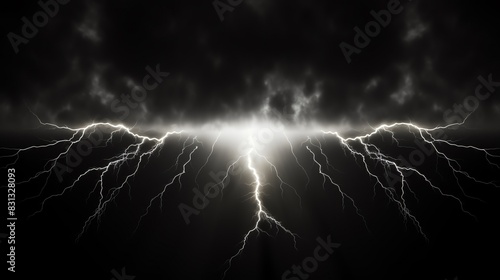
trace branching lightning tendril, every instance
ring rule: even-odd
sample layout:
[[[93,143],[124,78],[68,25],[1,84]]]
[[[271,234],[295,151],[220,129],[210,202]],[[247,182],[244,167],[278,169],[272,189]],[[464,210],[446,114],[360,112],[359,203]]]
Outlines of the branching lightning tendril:
[[[371,139],[376,136],[390,135],[391,141],[401,148],[400,141],[397,136],[398,129],[405,128],[416,139],[422,141],[431,147],[439,160],[444,160],[464,197],[476,199],[466,194],[460,183],[460,177],[485,185],[497,187],[496,183],[480,180],[464,170],[457,160],[447,155],[443,146],[460,150],[470,150],[482,154],[489,165],[500,168],[494,161],[500,157],[489,149],[485,149],[470,145],[457,144],[451,141],[435,138],[433,132],[459,126],[465,123],[466,118],[463,122],[431,128],[424,128],[411,123],[400,122],[391,124],[383,124],[364,135],[353,137],[343,137],[337,131],[321,130],[315,135],[303,135],[301,147],[295,147],[283,129],[282,134],[293,158],[307,178],[306,188],[310,181],[309,174],[295,153],[299,148],[311,155],[312,165],[323,180],[323,187],[330,185],[335,187],[341,196],[342,210],[347,200],[368,230],[368,224],[353,196],[346,193],[345,188],[335,181],[330,171],[341,172],[333,164],[317,135],[323,136],[323,141],[338,141],[346,156],[350,155],[375,183],[374,188],[381,187],[389,200],[395,203],[405,221],[409,220],[426,240],[427,238],[422,225],[408,207],[406,197],[409,193],[417,200],[416,194],[410,187],[406,173],[411,172],[421,179],[434,191],[445,198],[453,200],[463,213],[475,217],[472,213],[466,210],[462,201],[457,195],[446,192],[431,181],[427,175],[416,167],[404,165],[400,160],[386,152]],[[98,225],[109,204],[127,187],[131,198],[130,183],[141,169],[145,168],[153,154],[160,154],[170,136],[176,136],[184,140],[182,148],[176,157],[175,162],[167,171],[173,171],[174,175],[149,202],[137,225],[135,232],[156,201],[162,210],[164,196],[168,188],[177,183],[182,187],[181,177],[188,172],[187,167],[196,151],[204,147],[197,137],[190,134],[184,138],[185,131],[171,131],[158,138],[141,135],[133,132],[133,128],[103,122],[95,123],[79,128],[71,128],[43,122],[38,119],[42,125],[61,131],[70,132],[71,136],[46,144],[17,149],[10,149],[14,152],[6,156],[14,159],[9,165],[16,164],[21,155],[32,151],[67,147],[46,162],[43,169],[19,184],[25,184],[44,176],[44,183],[36,197],[40,197],[44,193],[50,177],[55,174],[58,164],[80,142],[95,135],[97,130],[108,130],[108,136],[100,147],[106,147],[114,145],[115,138],[119,135],[133,139],[121,152],[106,160],[103,164],[89,168],[80,174],[67,186],[57,193],[50,195],[42,200],[40,209],[32,215],[42,212],[49,201],[63,195],[74,188],[92,173],[98,174],[98,179],[88,197],[87,202],[96,192],[99,198],[96,207],[84,223],[82,229],[77,237],[78,241],[94,221]],[[270,167],[274,176],[279,180],[282,197],[285,191],[283,187],[291,189],[301,202],[297,190],[285,181],[278,171],[278,167],[265,155],[258,151],[253,139],[250,137],[251,148],[245,153],[238,155],[227,168],[224,178],[218,184],[225,188],[224,182],[230,175],[230,171],[238,164],[245,164],[248,174],[252,176],[251,192],[256,208],[254,217],[255,221],[254,226],[246,232],[235,254],[228,259],[224,277],[229,270],[234,260],[241,255],[253,234],[271,234],[260,226],[266,221],[270,227],[283,232],[291,236],[296,248],[298,235],[294,233],[269,213],[262,200],[262,192],[266,184],[263,180],[263,172],[256,163],[261,161]],[[197,186],[199,176],[205,169],[214,153],[215,148],[223,132],[219,131],[204,162],[196,173],[194,180]],[[394,170],[400,179],[396,187],[384,183],[385,176]],[[114,174],[119,181],[116,186],[106,189],[105,184],[109,176]],[[132,166],[126,175],[119,177],[124,165]],[[375,166],[381,166],[385,172],[378,172]]]

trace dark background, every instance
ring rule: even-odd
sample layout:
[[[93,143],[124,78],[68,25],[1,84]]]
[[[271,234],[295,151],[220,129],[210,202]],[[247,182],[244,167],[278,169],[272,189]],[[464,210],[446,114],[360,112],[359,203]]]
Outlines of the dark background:
[[[488,1],[401,1],[404,10],[393,18],[360,54],[352,56],[352,63],[347,63],[339,47],[340,42],[353,43],[355,25],[363,29],[368,22],[374,20],[369,11],[387,9],[388,1],[278,1],[245,0],[231,12],[226,12],[222,23],[210,0],[201,1],[73,1],[61,6],[59,11],[28,43],[19,45],[19,54],[15,53],[6,35],[10,32],[21,34],[22,17],[31,18],[40,8],[35,1],[15,1],[2,9],[2,66],[6,73],[0,88],[3,126],[34,126],[26,107],[30,108],[45,121],[76,125],[104,119],[117,120],[120,115],[110,110],[112,100],[131,92],[131,84],[140,84],[146,74],[145,67],[160,64],[162,70],[171,75],[149,94],[142,107],[134,109],[128,118],[120,121],[128,124],[145,123],[179,124],[189,122],[205,123],[207,119],[246,115],[257,112],[269,92],[284,91],[284,99],[274,105],[280,109],[291,102],[287,97],[291,87],[300,87],[306,97],[320,91],[321,96],[312,118],[329,124],[344,121],[375,125],[382,121],[410,120],[433,125],[443,122],[443,112],[473,93],[480,75],[498,77],[499,45],[496,11]],[[496,96],[481,104],[482,120],[492,125],[500,109]],[[274,79],[291,85],[280,90],[264,83]]]
[[[279,154],[277,166],[283,179],[294,187],[302,199],[302,208],[293,192],[286,188],[282,197],[276,179],[268,168],[259,168],[260,175],[270,184],[263,189],[263,202],[270,213],[299,236],[296,251],[289,235],[269,229],[272,238],[264,234],[252,235],[243,254],[235,259],[226,279],[280,279],[283,272],[311,255],[317,245],[316,238],[331,235],[332,241],[342,245],[312,274],[310,279],[455,279],[475,279],[495,275],[498,259],[495,253],[499,249],[497,220],[499,188],[474,183],[459,175],[464,192],[483,201],[464,196],[455,182],[449,168],[442,160],[437,165],[435,156],[428,157],[419,169],[440,189],[461,199],[464,209],[475,215],[477,220],[462,212],[457,201],[441,196],[416,175],[409,176],[408,181],[418,200],[408,193],[405,198],[412,214],[417,217],[428,240],[423,237],[409,220],[405,223],[395,203],[391,203],[382,190],[350,156],[344,156],[335,139],[328,138],[323,144],[332,164],[340,171],[328,170],[329,174],[356,203],[367,222],[368,231],[348,200],[343,211],[340,194],[335,187],[328,184],[324,186],[310,155],[301,144],[296,143],[297,156],[312,179],[306,188],[306,178],[285,146]],[[232,178],[223,195],[212,199],[202,213],[190,217],[191,224],[186,225],[178,208],[180,202],[192,206],[194,178],[209,152],[205,150],[195,153],[180,186],[177,182],[169,187],[164,195],[162,212],[157,199],[135,233],[135,229],[150,200],[173,177],[173,170],[167,171],[182,148],[182,141],[172,138],[159,156],[153,156],[150,163],[131,180],[130,187],[122,190],[114,203],[110,203],[99,225],[94,221],[78,242],[77,237],[89,215],[93,213],[98,201],[97,192],[89,197],[98,175],[89,175],[62,196],[48,200],[43,211],[31,217],[48,196],[59,193],[91,165],[100,165],[128,143],[126,138],[106,148],[95,148],[73,172],[65,174],[61,183],[52,175],[43,191],[45,176],[17,186],[18,211],[17,244],[17,276],[36,275],[43,277],[83,279],[112,279],[111,270],[126,267],[126,273],[140,279],[221,279],[226,260],[238,250],[243,236],[254,224],[255,203],[250,197],[252,178],[247,170]],[[454,150],[453,154],[470,174],[485,181],[498,180],[498,170],[485,162],[484,157],[478,152]],[[26,152],[15,165],[18,181],[34,175],[57,150]],[[226,153],[225,146],[218,145],[213,157],[198,179],[201,186],[210,181],[209,172],[225,170],[233,156]],[[499,134],[467,130],[449,133],[451,137],[470,144],[489,146],[499,140]],[[64,135],[39,129],[1,142],[3,146],[27,146],[45,141],[32,139],[35,134],[42,139]],[[129,166],[125,165],[118,177],[114,172],[105,176],[105,191],[117,186],[135,166],[131,160]],[[411,153],[412,139],[401,139],[401,145],[411,146],[403,150],[383,149],[391,155]],[[12,160],[2,159],[2,166]],[[375,144],[382,137],[373,137]]]
[[[287,112],[301,98],[321,96],[291,123],[315,121],[327,124],[377,125],[385,121],[411,121],[432,126],[444,124],[443,113],[474,93],[478,75],[500,80],[497,11],[490,3],[478,1],[400,1],[404,8],[379,35],[348,65],[339,47],[342,40],[352,45],[355,25],[362,28],[373,19],[369,12],[387,8],[388,1],[276,1],[246,0],[220,20],[210,1],[73,1],[60,6],[60,10],[16,55],[6,36],[10,31],[20,35],[23,15],[29,18],[40,9],[36,1],[17,1],[4,4],[1,14],[3,79],[0,85],[1,147],[25,147],[68,135],[40,127],[31,110],[44,121],[64,125],[79,126],[102,120],[140,126],[198,124],[221,120],[258,115],[269,96],[271,108]],[[440,186],[459,196],[467,210],[477,216],[477,221],[461,212],[456,200],[444,199],[413,175],[409,180],[420,200],[407,199],[429,239],[427,243],[410,222],[406,226],[397,209],[379,189],[373,199],[374,183],[350,157],[344,157],[339,145],[331,144],[327,153],[341,173],[332,173],[356,201],[368,224],[369,232],[348,202],[343,212],[339,193],[329,184],[325,189],[308,152],[297,142],[297,153],[312,178],[306,189],[305,178],[286,149],[278,164],[284,178],[295,187],[303,200],[301,209],[295,196],[289,192],[282,198],[272,174],[267,174],[271,184],[266,190],[266,206],[285,226],[300,235],[296,251],[290,237],[281,231],[276,237],[252,236],[242,256],[235,259],[226,279],[280,279],[283,272],[312,254],[318,237],[332,236],[333,241],[342,245],[309,279],[477,279],[497,274],[499,190],[460,178],[466,193],[482,199],[485,203],[464,197],[442,161],[438,165],[441,174],[435,174],[436,162],[431,156],[421,168]],[[108,209],[99,227],[94,222],[79,242],[74,241],[95,205],[96,197],[86,200],[97,178],[90,176],[70,192],[47,203],[44,211],[30,218],[39,208],[43,199],[60,191],[83,170],[115,154],[126,143],[117,141],[113,146],[95,151],[61,183],[52,176],[40,198],[23,200],[38,194],[45,182],[43,178],[18,186],[17,276],[87,279],[112,279],[111,270],[125,267],[128,274],[140,279],[221,279],[225,261],[237,251],[242,237],[253,225],[254,203],[248,199],[250,176],[246,173],[233,179],[223,198],[217,197],[187,227],[178,210],[179,203],[191,203],[194,176],[206,157],[207,149],[199,150],[183,179],[183,187],[174,184],[164,196],[162,212],[156,202],[135,235],[134,229],[149,200],[171,178],[173,171],[167,171],[181,148],[176,140],[131,181],[131,200],[125,190]],[[500,103],[494,92],[490,98],[482,102],[464,129],[450,135],[460,143],[488,147],[499,147],[498,118]],[[147,66],[157,65],[170,74],[158,88],[149,92],[147,99],[124,119],[110,109],[111,102],[141,83]],[[463,164],[465,170],[484,180],[498,180],[498,170],[487,164],[482,154],[458,149],[448,151]],[[14,166],[22,180],[43,169],[43,163],[57,155],[57,148],[26,153]],[[219,152],[199,178],[199,182],[208,182],[208,171],[221,171],[233,156],[219,147]],[[1,158],[1,166],[8,164],[12,158]],[[111,175],[108,187],[117,186]],[[2,257],[6,243],[2,240]],[[12,152],[1,150],[3,156]]]

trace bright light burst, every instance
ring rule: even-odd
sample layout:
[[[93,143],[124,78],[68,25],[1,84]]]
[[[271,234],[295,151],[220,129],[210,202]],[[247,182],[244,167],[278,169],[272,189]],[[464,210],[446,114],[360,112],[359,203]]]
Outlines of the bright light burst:
[[[323,186],[331,185],[339,192],[344,210],[346,199],[368,230],[368,224],[354,198],[345,192],[345,187],[336,182],[330,172],[339,168],[323,149],[323,144],[338,142],[346,156],[352,156],[369,177],[381,188],[389,199],[396,204],[405,221],[409,219],[422,236],[427,239],[421,224],[409,208],[405,199],[408,192],[415,196],[407,180],[408,172],[415,174],[423,180],[432,189],[447,199],[454,200],[463,212],[473,217],[473,214],[465,209],[462,201],[458,196],[448,193],[434,183],[416,166],[404,165],[401,160],[386,152],[372,139],[377,136],[390,135],[391,143],[396,143],[397,148],[403,148],[397,135],[404,129],[413,136],[414,140],[422,141],[431,147],[439,159],[443,159],[454,176],[461,192],[468,198],[460,183],[460,177],[482,184],[498,187],[494,182],[483,181],[464,171],[458,160],[453,158],[446,153],[444,147],[481,153],[488,164],[500,169],[494,161],[500,157],[491,150],[469,145],[461,145],[449,140],[440,139],[432,133],[462,126],[464,122],[430,128],[421,127],[411,123],[400,123],[384,124],[372,129],[369,133],[353,137],[343,137],[341,132],[324,129],[286,129],[281,125],[272,125],[273,129],[261,130],[271,125],[255,123],[230,126],[209,126],[165,132],[161,137],[150,137],[134,132],[135,128],[117,124],[101,122],[78,128],[72,128],[38,121],[42,124],[62,132],[70,132],[70,136],[47,144],[17,149],[7,157],[15,158],[10,165],[16,164],[22,153],[59,147],[67,147],[45,163],[44,170],[38,172],[20,184],[28,183],[38,178],[44,178],[45,182],[37,197],[42,195],[51,177],[59,175],[59,164],[80,143],[96,134],[98,130],[108,131],[100,147],[112,147],[118,138],[129,137],[134,140],[114,156],[97,165],[87,169],[59,192],[44,198],[39,210],[32,215],[42,212],[49,201],[63,195],[77,186],[86,177],[93,173],[97,174],[99,178],[88,198],[97,193],[99,197],[97,205],[85,222],[76,240],[80,239],[93,222],[99,223],[108,206],[127,186],[130,195],[130,182],[140,170],[145,168],[154,154],[158,155],[165,147],[167,139],[175,137],[183,141],[182,148],[170,170],[175,170],[175,174],[149,202],[138,222],[136,230],[140,227],[141,221],[149,212],[155,202],[162,208],[164,195],[169,188],[176,183],[182,187],[181,179],[196,152],[203,149],[210,149],[208,156],[197,172],[194,181],[198,185],[198,178],[206,169],[217,150],[216,146],[222,138],[240,147],[234,156],[234,161],[228,166],[223,179],[219,184],[224,189],[224,182],[236,165],[243,165],[252,178],[251,187],[251,195],[255,203],[255,224],[243,237],[239,249],[228,260],[224,276],[230,268],[232,263],[244,250],[252,235],[271,234],[262,227],[262,223],[267,223],[271,229],[282,230],[291,237],[295,247],[297,235],[279,221],[267,210],[261,198],[263,188],[268,186],[262,175],[264,168],[271,168],[273,175],[279,181],[282,195],[285,187],[293,191],[300,201],[296,187],[306,187],[310,182],[309,173],[296,155],[297,150],[310,153],[315,169],[323,179]],[[280,138],[282,147],[286,147],[308,180],[305,186],[292,186],[284,180],[272,159],[272,150],[270,141],[258,141],[259,132],[265,139]],[[123,165],[133,165],[131,171],[124,175],[118,184],[106,190],[105,177],[111,174],[120,174]],[[392,186],[384,180],[390,172],[397,174],[400,179],[398,185]],[[203,135],[216,132],[216,136],[211,145],[204,145],[201,139]],[[301,146],[294,146],[291,137],[302,142]],[[376,165],[382,166],[384,172],[377,171]]]

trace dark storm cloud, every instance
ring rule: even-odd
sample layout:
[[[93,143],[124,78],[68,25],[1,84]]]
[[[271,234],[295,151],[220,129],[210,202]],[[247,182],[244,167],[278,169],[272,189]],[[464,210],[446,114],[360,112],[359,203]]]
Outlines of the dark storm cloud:
[[[343,119],[374,124],[384,120],[406,120],[443,123],[443,112],[473,93],[479,76],[493,75],[493,80],[500,80],[495,25],[496,11],[480,3],[401,1],[402,11],[392,16],[391,21],[359,54],[353,54],[349,64],[339,46],[342,41],[354,45],[355,27],[364,28],[373,18],[369,11],[387,9],[389,1],[273,1],[246,0],[225,15],[222,23],[211,1],[73,1],[59,7],[58,13],[48,21],[28,43],[20,45],[16,55],[6,35],[11,31],[21,36],[22,16],[30,19],[41,7],[34,1],[19,1],[2,17],[4,80],[0,87],[0,99],[4,123],[19,124],[31,119],[27,106],[45,120],[68,124],[76,124],[97,120],[110,120],[128,123],[161,121],[167,123],[192,121],[204,122],[210,119],[233,117],[259,111],[271,93],[267,80],[277,77],[301,90],[306,97],[316,92],[322,93],[314,114],[309,116],[325,122],[337,122]],[[146,91],[146,98],[129,109],[128,115],[115,109],[126,104],[121,95],[129,95],[150,73],[145,67],[157,67],[170,74],[153,89]],[[281,110],[292,105],[294,98],[283,97],[280,92],[269,105]],[[481,110],[488,112],[498,107],[498,98],[492,97],[481,105]]]

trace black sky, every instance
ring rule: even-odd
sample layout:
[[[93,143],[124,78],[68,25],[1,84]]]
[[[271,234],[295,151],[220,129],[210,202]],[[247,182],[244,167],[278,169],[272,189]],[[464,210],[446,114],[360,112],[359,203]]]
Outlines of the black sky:
[[[444,123],[443,113],[474,93],[480,75],[498,77],[499,44],[496,20],[497,12],[487,4],[475,1],[401,1],[402,12],[392,16],[391,21],[360,53],[352,55],[351,64],[347,62],[338,45],[343,42],[353,45],[356,25],[362,29],[374,18],[369,11],[385,9],[390,1],[277,1],[246,0],[225,15],[222,22],[211,1],[73,1],[63,5],[59,4],[59,11],[25,44],[20,44],[17,55],[7,35],[12,32],[22,37],[23,16],[32,21],[34,13],[42,9],[36,1],[15,1],[3,10],[2,18],[4,79],[0,87],[2,126],[32,126],[35,121],[28,108],[46,121],[76,125],[95,120],[109,120],[114,122],[179,124],[192,121],[202,123],[218,118],[223,120],[260,112],[267,96],[272,96],[270,105],[282,112],[294,102],[294,92],[305,99],[319,93],[319,98],[312,99],[307,117],[328,123],[348,122],[377,124],[383,120],[413,121],[436,124]],[[148,66],[155,68],[171,73],[135,108],[128,106],[128,114],[115,108],[126,105],[120,99],[121,94],[130,94],[134,85],[141,85]],[[484,120],[500,111],[500,102],[494,95],[480,104],[477,116]]]
[[[354,45],[355,27],[363,29],[373,18],[370,12],[385,9],[393,0],[300,1],[296,0],[244,0],[221,20],[211,0],[195,1],[69,0],[67,4],[58,4],[58,11],[30,38],[13,48],[12,36],[23,36],[23,17],[30,21],[42,9],[36,0],[7,2],[3,5],[1,18],[3,79],[0,85],[0,128],[26,130],[17,134],[0,132],[0,147],[27,147],[60,136],[52,131],[31,131],[39,125],[30,110],[44,121],[65,125],[79,126],[94,121],[109,121],[130,124],[163,124],[206,123],[215,120],[231,121],[251,116],[270,117],[269,108],[282,112],[289,122],[351,123],[376,125],[384,121],[413,121],[434,126],[463,118],[458,113],[444,114],[474,97],[480,76],[500,81],[498,26],[498,10],[485,1],[400,1],[401,11],[348,63],[339,46],[343,42]],[[293,264],[300,262],[314,250],[316,237],[332,235],[343,246],[314,276],[326,279],[457,279],[481,279],[498,272],[498,189],[452,176],[444,159],[433,154],[422,166],[440,186],[461,196],[469,193],[485,201],[464,197],[464,207],[480,218],[474,219],[464,214],[455,200],[445,199],[416,176],[409,181],[420,200],[409,198],[431,241],[426,243],[410,222],[404,222],[395,204],[389,204],[381,189],[375,197],[374,180],[363,171],[355,157],[344,157],[346,151],[331,142],[325,145],[342,172],[334,173],[360,205],[374,235],[368,232],[350,204],[344,210],[339,193],[324,182],[307,150],[297,141],[298,156],[312,175],[308,190],[306,179],[291,153],[278,154],[285,174],[304,198],[304,208],[298,209],[296,200],[285,197],[275,188],[268,188],[265,204],[283,223],[301,233],[300,249],[295,251],[288,236],[253,238],[244,255],[236,261],[227,279],[277,279]],[[81,279],[111,279],[110,270],[124,268],[139,279],[220,279],[226,260],[237,250],[243,235],[251,226],[255,205],[248,197],[248,175],[234,179],[223,199],[217,199],[188,227],[179,213],[178,204],[192,202],[197,175],[209,153],[209,143],[197,152],[181,186],[169,189],[162,210],[155,204],[137,234],[133,234],[137,222],[153,196],[169,181],[176,170],[165,170],[177,158],[183,142],[176,139],[131,182],[133,201],[125,190],[118,199],[117,206],[109,209],[100,228],[94,223],[79,244],[74,241],[97,201],[86,199],[99,178],[95,173],[59,200],[51,200],[42,213],[30,220],[19,219],[19,262],[22,273]],[[64,188],[90,166],[112,158],[128,139],[122,137],[112,148],[100,146],[61,182],[53,176],[47,179],[41,177],[18,189],[18,199],[43,195],[25,204],[19,203],[20,218],[32,215],[47,196]],[[467,171],[485,180],[497,180],[498,171],[481,153],[458,151],[452,153]],[[58,155],[58,151],[33,149],[20,157],[16,167],[21,179],[47,168],[47,159]],[[500,105],[499,88],[479,103],[470,124],[497,127]],[[162,80],[155,88],[147,91],[143,101],[126,104],[122,99],[157,67],[168,75],[155,77]],[[227,170],[226,163],[232,160],[229,148],[221,144],[199,178],[199,182],[210,182],[209,171]],[[446,131],[451,139],[465,139],[481,147],[498,146],[499,133],[471,133],[467,130],[456,134]],[[1,164],[13,158],[2,156],[13,151],[1,148]],[[108,188],[116,187],[119,181],[111,173]]]

